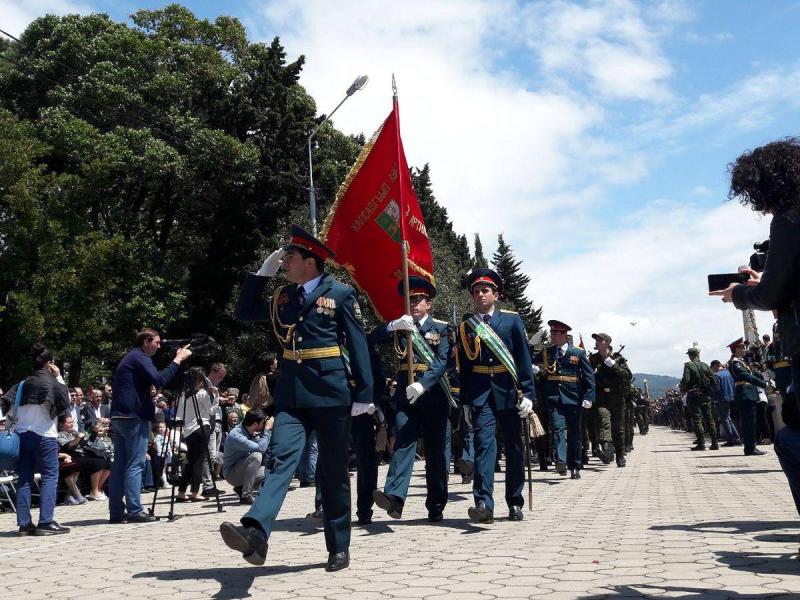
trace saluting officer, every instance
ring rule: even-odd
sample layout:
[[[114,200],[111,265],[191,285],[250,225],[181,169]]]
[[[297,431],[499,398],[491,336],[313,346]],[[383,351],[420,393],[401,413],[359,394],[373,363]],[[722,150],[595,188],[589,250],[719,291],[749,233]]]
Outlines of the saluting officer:
[[[744,449],[744,455],[763,455],[767,453],[756,448],[756,405],[758,401],[758,388],[766,389],[767,385],[763,379],[754,375],[743,359],[745,352],[745,344],[742,337],[728,345],[733,355],[728,364],[728,368],[734,380],[735,385],[734,400],[737,406],[741,420]]]
[[[475,455],[473,490],[475,505],[468,510],[469,518],[475,523],[494,523],[494,469],[497,452],[495,434],[498,423],[503,431],[506,457],[506,474],[505,497],[509,510],[509,520],[516,521],[523,520],[524,452],[520,419],[526,420],[531,411],[535,395],[528,342],[523,322],[517,313],[496,308],[502,289],[502,279],[491,269],[476,269],[468,277],[468,286],[473,299],[475,314],[466,314],[459,328],[457,343],[461,382],[461,400],[465,407],[471,407]]]
[[[551,346],[534,356],[534,369],[541,378],[544,397],[551,414],[551,422],[556,470],[562,476],[570,469],[572,479],[580,479],[580,472],[582,465],[582,410],[591,408],[595,395],[594,373],[584,350],[571,344],[568,337],[571,326],[557,320],[549,320]]]
[[[274,396],[275,420],[270,446],[273,461],[266,474],[261,491],[251,508],[241,519],[242,527],[226,522],[219,527],[225,545],[240,552],[249,563],[259,566],[265,562],[270,533],[304,448],[307,432],[316,431],[319,447],[318,467],[324,475],[321,479],[325,538],[328,551],[327,571],[336,571],[349,566],[351,503],[348,467],[351,415],[374,412],[372,375],[365,333],[354,312],[355,291],[323,272],[324,261],[334,253],[317,239],[298,226],[292,225],[290,243],[269,256],[257,274],[248,276],[235,314],[238,318],[258,321],[271,320],[274,331],[283,348],[282,359]],[[261,299],[268,277],[274,276],[282,264],[290,284],[276,289],[268,305]],[[353,384],[349,384],[341,344],[347,348]]]
[[[601,447],[600,452],[601,460],[607,464],[612,460],[612,456],[616,453],[616,463],[618,467],[626,467],[626,441],[625,437],[626,419],[626,399],[632,379],[632,375],[625,358],[611,354],[611,336],[605,333],[596,333],[591,335],[595,342],[596,352],[589,357],[589,362],[594,370],[595,384],[595,404],[597,409],[598,435]]]
[[[374,502],[394,519],[401,518],[413,470],[418,434],[421,425],[425,453],[428,521],[441,522],[448,495],[448,457],[446,451],[448,426],[450,389],[447,374],[450,358],[450,327],[447,322],[434,319],[429,315],[436,292],[436,287],[422,276],[409,276],[410,313],[373,330],[368,337],[371,343],[382,343],[392,341],[401,363],[394,400],[396,406],[395,423],[396,439],[384,490],[374,489],[373,494]],[[412,346],[415,381],[411,384],[408,372],[406,334],[409,330],[415,334]],[[398,286],[399,294],[404,295],[405,289],[402,280]]]

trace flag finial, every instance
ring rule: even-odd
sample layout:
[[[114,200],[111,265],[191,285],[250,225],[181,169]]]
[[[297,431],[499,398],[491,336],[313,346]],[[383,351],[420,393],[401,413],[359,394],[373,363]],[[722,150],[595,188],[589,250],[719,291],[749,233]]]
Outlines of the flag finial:
[[[394,98],[397,98],[397,86],[395,76],[393,72],[392,77],[392,86],[393,94]]]

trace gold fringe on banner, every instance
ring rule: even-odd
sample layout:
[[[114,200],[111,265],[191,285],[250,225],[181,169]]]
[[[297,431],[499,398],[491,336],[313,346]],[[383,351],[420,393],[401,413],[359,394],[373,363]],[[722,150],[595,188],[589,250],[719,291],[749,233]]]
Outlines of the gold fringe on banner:
[[[334,202],[330,208],[321,231],[321,236],[326,243],[331,224],[341,199],[345,196],[352,182],[357,175],[366,160],[383,128],[383,125],[380,127],[363,147],[359,155],[339,188]]]

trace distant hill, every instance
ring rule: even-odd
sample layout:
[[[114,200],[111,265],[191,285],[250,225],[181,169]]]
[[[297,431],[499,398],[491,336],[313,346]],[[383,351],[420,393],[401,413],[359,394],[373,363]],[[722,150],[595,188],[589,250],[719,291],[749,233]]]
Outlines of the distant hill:
[[[666,389],[673,388],[680,382],[680,379],[670,376],[650,374],[640,373],[634,373],[635,380],[633,384],[637,387],[642,387],[644,378],[647,380],[651,398],[657,398],[663,396]]]

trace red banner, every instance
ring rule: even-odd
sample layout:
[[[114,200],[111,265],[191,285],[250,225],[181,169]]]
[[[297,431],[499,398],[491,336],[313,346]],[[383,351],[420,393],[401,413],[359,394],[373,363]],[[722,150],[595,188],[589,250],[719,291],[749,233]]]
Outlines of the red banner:
[[[402,277],[402,239],[409,243],[409,273],[422,275],[433,282],[433,264],[430,244],[418,200],[414,192],[399,130],[399,108],[395,98],[393,109],[381,127],[364,147],[340,188],[322,229],[322,240],[336,253],[335,262],[348,270],[356,283],[369,298],[379,316],[387,321],[404,314],[403,299],[396,288]]]

